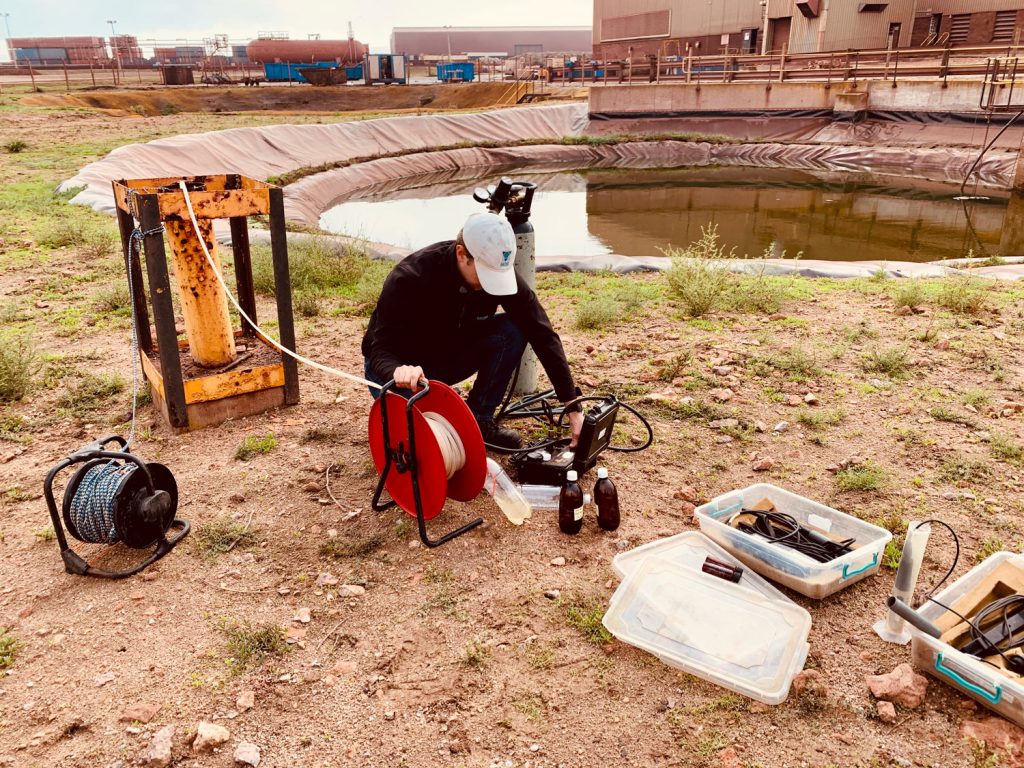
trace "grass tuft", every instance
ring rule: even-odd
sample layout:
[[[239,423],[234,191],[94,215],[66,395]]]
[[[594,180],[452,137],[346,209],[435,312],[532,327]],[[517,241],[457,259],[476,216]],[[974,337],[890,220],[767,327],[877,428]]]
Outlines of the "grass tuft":
[[[1019,464],[1024,460],[1024,446],[1017,442],[1009,435],[1001,433],[994,433],[991,438],[990,443],[990,449],[993,456],[1008,463]]]
[[[888,348],[875,348],[865,353],[862,358],[862,368],[869,373],[880,373],[895,379],[906,377],[908,370],[908,349],[904,347],[892,347]]]
[[[950,277],[941,282],[933,299],[935,304],[957,314],[976,315],[980,313],[987,307],[988,301],[986,293],[989,287],[983,282],[977,279],[966,277]]]
[[[896,307],[915,307],[920,306],[925,303],[926,295],[924,286],[920,280],[914,279],[899,282],[893,296]]]
[[[22,399],[30,393],[33,387],[34,376],[40,366],[34,345],[24,335],[0,334],[0,402],[14,402]]]
[[[606,608],[601,601],[592,599],[590,600],[576,600],[566,604],[566,618],[568,623],[582,634],[586,639],[595,644],[601,646],[608,644],[612,640],[612,636],[601,622]]]
[[[277,445],[277,440],[273,433],[269,433],[264,437],[260,438],[252,435],[246,436],[240,446],[237,448],[234,456],[236,460],[246,461],[258,455],[266,454],[272,451]]]
[[[351,558],[362,558],[371,554],[385,545],[384,537],[377,535],[373,535],[364,539],[355,540],[329,539],[320,546],[319,551],[320,557],[328,557],[336,559]]]
[[[211,558],[236,548],[241,549],[246,549],[256,544],[257,538],[255,530],[248,528],[243,524],[229,518],[220,518],[200,525],[193,535],[193,540],[199,552]]]
[[[288,650],[285,638],[285,631],[280,625],[264,624],[253,625],[248,621],[241,622],[224,620],[219,628],[227,636],[228,665],[235,673],[240,672],[249,666],[259,663],[269,656],[282,654]]]
[[[887,484],[889,479],[885,470],[873,462],[867,461],[862,464],[849,467],[840,471],[837,475],[837,485],[841,491],[874,491],[879,490]]]
[[[732,282],[732,277],[720,260],[734,257],[734,252],[725,252],[725,246],[720,246],[718,240],[717,225],[712,224],[702,230],[702,237],[685,248],[669,248],[664,251],[672,260],[672,267],[665,273],[670,292],[682,305],[687,315],[691,317],[701,317],[722,304]]]
[[[4,148],[8,154],[17,154],[22,152],[28,148],[28,144],[24,140],[16,139],[7,142],[4,146]]]
[[[614,299],[609,296],[600,295],[585,300],[578,304],[575,309],[573,324],[575,328],[583,330],[591,330],[601,328],[613,323],[622,316],[619,305]]]
[[[124,391],[126,385],[124,379],[118,374],[95,374],[87,373],[68,388],[66,392],[58,399],[58,405],[70,411],[73,415],[81,417],[101,409],[111,397]]]
[[[21,645],[20,641],[6,628],[0,628],[0,670],[6,669],[13,665]]]

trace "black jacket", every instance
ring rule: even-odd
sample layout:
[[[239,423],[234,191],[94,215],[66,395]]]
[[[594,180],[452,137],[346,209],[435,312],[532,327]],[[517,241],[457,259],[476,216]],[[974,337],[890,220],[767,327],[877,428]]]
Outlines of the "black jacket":
[[[538,357],[560,400],[564,402],[575,398],[575,388],[562,345],[535,293],[517,276],[518,291],[514,295],[498,297],[468,288],[458,271],[454,241],[444,241],[414,252],[402,260],[386,278],[378,304],[372,315],[362,342],[362,351],[376,375],[385,381],[391,379],[396,368],[402,365],[418,365],[428,369],[431,363],[447,360],[461,335],[471,334],[473,323],[494,316],[499,304],[520,329]]]

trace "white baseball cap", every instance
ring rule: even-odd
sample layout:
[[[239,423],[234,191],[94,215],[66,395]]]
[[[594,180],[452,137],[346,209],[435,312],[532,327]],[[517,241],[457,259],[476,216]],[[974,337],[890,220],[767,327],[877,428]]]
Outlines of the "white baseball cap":
[[[475,213],[468,217],[462,231],[462,238],[466,248],[476,263],[477,276],[484,291],[494,296],[504,296],[516,294],[518,288],[514,270],[514,263],[517,249],[515,235],[510,223],[502,216],[492,213]]]

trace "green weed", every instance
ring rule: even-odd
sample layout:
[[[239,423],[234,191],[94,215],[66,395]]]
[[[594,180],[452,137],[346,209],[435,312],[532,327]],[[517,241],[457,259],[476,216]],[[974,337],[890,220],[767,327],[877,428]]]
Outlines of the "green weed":
[[[240,446],[236,449],[235,456],[235,460],[246,461],[258,455],[266,454],[272,451],[277,445],[277,440],[273,433],[269,433],[264,437],[260,438],[252,435],[246,436]]]
[[[249,666],[259,663],[269,656],[282,654],[288,650],[285,638],[285,631],[280,625],[264,624],[253,625],[248,621],[231,621],[223,620],[220,626],[221,631],[227,638],[228,665],[235,673],[240,672]]]
[[[813,410],[809,408],[802,408],[797,416],[797,421],[812,430],[817,431],[821,431],[833,426],[840,424],[845,419],[846,415],[845,411],[841,408],[836,408],[829,410]]]
[[[491,649],[487,646],[478,638],[472,641],[465,646],[460,660],[463,665],[474,668],[478,668],[483,666],[491,659],[492,653]]]
[[[873,462],[867,461],[862,464],[846,468],[837,473],[837,484],[839,489],[843,491],[875,491],[884,487],[889,481],[888,475],[884,469]]]
[[[611,635],[601,622],[606,608],[603,603],[597,600],[576,600],[566,603],[565,608],[567,622],[581,633],[586,639],[595,644],[601,646],[608,644],[612,639]]]
[[[734,257],[734,252],[726,252],[725,247],[718,244],[717,224],[702,228],[702,238],[683,249],[675,248],[665,249],[664,253],[672,259],[672,267],[665,273],[670,293],[681,303],[686,314],[691,317],[700,317],[721,305],[733,282],[732,277],[720,260]]]
[[[931,408],[928,412],[931,417],[939,421],[961,424],[967,426],[974,426],[975,421],[972,417],[959,414],[946,406],[938,405]]]
[[[298,315],[309,318],[319,316],[322,310],[322,297],[317,291],[303,291],[295,294],[293,301],[293,308]]]
[[[976,315],[983,311],[988,303],[987,291],[989,286],[979,280],[967,277],[950,277],[941,281],[933,300],[939,306],[958,314]]]
[[[984,481],[992,475],[992,466],[985,460],[961,457],[947,459],[939,470],[939,476],[942,481],[953,483],[974,483]]]
[[[920,306],[925,303],[926,296],[924,285],[918,279],[912,279],[899,282],[894,294],[894,302],[897,307],[915,307]]]
[[[10,154],[17,154],[22,152],[28,148],[28,144],[24,140],[16,139],[7,142],[4,145],[5,150]]]
[[[39,371],[40,363],[34,345],[22,334],[0,334],[0,402],[13,402],[23,399],[32,391],[35,374]]]
[[[319,551],[320,556],[336,559],[351,558],[363,558],[380,549],[385,543],[384,537],[377,535],[373,535],[363,539],[352,540],[348,539],[329,539],[320,546]],[[396,525],[396,533],[399,526]]]
[[[990,442],[990,449],[993,456],[1008,463],[1019,464],[1024,460],[1024,446],[1017,442],[1009,435],[1001,433],[993,433]]]
[[[975,562],[980,563],[992,555],[1005,549],[1004,543],[1001,539],[989,537],[985,539],[982,543],[980,548],[975,557]]]
[[[862,368],[869,373],[881,373],[895,379],[906,377],[908,370],[908,350],[904,347],[892,347],[884,349],[878,348],[867,351],[862,358]]]
[[[894,538],[887,543],[883,553],[882,566],[891,570],[897,570],[902,556],[902,542]]]
[[[12,666],[20,649],[21,645],[20,641],[6,628],[0,628],[0,670],[8,668]]]
[[[604,327],[613,323],[621,317],[620,307],[616,301],[610,297],[600,295],[583,301],[576,306],[574,316],[574,327],[583,330],[592,330]]]
[[[983,390],[975,389],[968,389],[961,395],[961,400],[964,404],[976,407],[984,405],[990,402],[991,398],[989,394]]]
[[[228,518],[219,518],[199,525],[193,534],[193,541],[197,549],[201,554],[211,557],[224,553],[236,548],[245,549],[255,545],[257,541],[256,531],[235,520]]]
[[[86,416],[106,406],[110,398],[125,390],[125,380],[118,374],[111,374],[107,373],[97,374],[87,373],[75,382],[59,397],[57,402],[59,406],[66,409],[76,416],[81,417]]]

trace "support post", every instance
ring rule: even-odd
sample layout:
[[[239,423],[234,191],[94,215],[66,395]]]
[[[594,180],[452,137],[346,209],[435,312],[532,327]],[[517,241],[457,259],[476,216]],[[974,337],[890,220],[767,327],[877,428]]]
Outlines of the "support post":
[[[158,198],[156,194],[136,195],[136,209],[139,213],[140,223],[144,231],[158,230],[144,239],[144,251],[154,318],[167,415],[172,427],[185,429],[188,424],[173,306],[162,233]]]
[[[139,254],[134,252],[132,246],[132,233],[134,229],[134,221],[131,215],[117,207],[117,217],[123,248],[126,271],[130,275],[134,308],[134,318],[140,350],[144,354],[150,354],[153,349],[153,343]]]
[[[269,212],[272,256],[275,281],[275,291],[279,326],[280,342],[285,348],[295,352],[295,332],[294,328],[290,279],[282,188],[276,187],[269,191],[270,208]],[[282,354],[282,363],[285,379],[285,404],[291,405],[299,403],[299,396],[297,362],[290,356]]]
[[[251,268],[251,257],[247,223],[247,217],[231,217],[230,222],[234,267],[236,279],[236,290],[239,303],[245,313],[252,319],[253,323],[258,323],[255,296]],[[255,335],[255,328],[243,317],[241,321],[243,332],[247,335]]]

